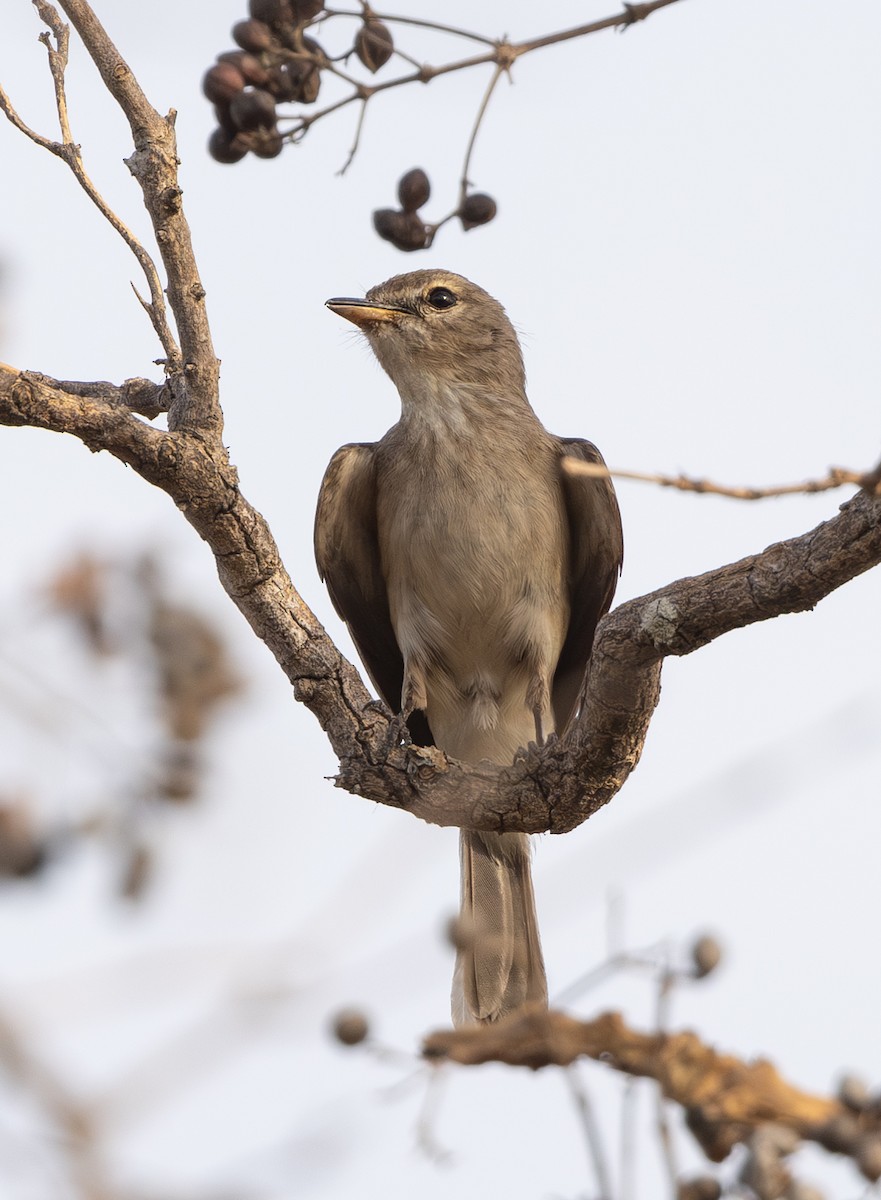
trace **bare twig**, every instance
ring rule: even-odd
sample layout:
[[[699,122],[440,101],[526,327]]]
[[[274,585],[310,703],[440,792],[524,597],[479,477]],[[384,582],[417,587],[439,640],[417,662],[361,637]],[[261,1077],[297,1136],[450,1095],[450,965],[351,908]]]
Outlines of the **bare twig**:
[[[374,17],[388,23],[407,24],[463,37],[490,47],[486,52],[436,66],[428,64],[419,65],[411,72],[377,83],[355,83],[352,93],[312,113],[299,112],[294,117],[294,126],[285,134],[291,141],[299,141],[315,123],[357,101],[368,101],[378,94],[416,83],[428,83],[437,78],[456,72],[490,64],[502,71],[508,71],[516,60],[537,50],[614,28],[622,30],[679,0],[654,0],[641,4],[625,4],[622,12],[614,16],[551,34],[511,44],[506,38],[494,39],[473,32],[432,21],[372,12]],[[357,17],[363,19],[363,12],[333,9],[324,14],[324,20],[336,17]],[[485,94],[477,122],[478,126],[490,96]],[[489,89],[491,94],[496,81],[494,77]],[[476,133],[476,126],[472,134],[472,144]]]
[[[745,487],[726,487],[708,480],[691,478],[683,475],[673,476],[611,468],[566,456],[563,460],[563,468],[568,474],[597,478],[611,477],[652,483],[664,487],[704,494],[713,494],[736,499],[752,501],[793,494],[812,494],[835,489],[845,485],[853,485],[873,495],[881,495],[881,464],[867,472],[858,472],[844,468],[831,467],[828,475],[819,479],[763,488]]]
[[[359,147],[367,109],[367,102],[364,100],[361,107],[352,144],[350,148],[345,161],[337,173],[341,176],[345,174],[353,161]]]
[[[638,1097],[637,1080],[628,1076],[624,1081],[621,1104],[620,1151],[620,1200],[633,1200],[636,1194],[635,1180],[636,1174],[637,1141],[636,1132],[636,1105]]]
[[[442,1070],[434,1070],[429,1074],[416,1126],[417,1144],[427,1157],[438,1164],[448,1164],[452,1158],[451,1152],[438,1141],[435,1131],[436,1120],[443,1094],[443,1088],[448,1075]]]
[[[382,13],[371,8],[371,15],[376,19],[386,23],[402,24],[429,29],[435,32],[446,33],[488,45],[495,45],[494,40],[486,36],[457,27],[446,25],[436,21],[394,14]],[[363,20],[364,14],[363,10],[355,11],[340,9],[326,9],[321,15],[321,19],[332,17],[350,17]]]
[[[478,109],[468,142],[464,159],[460,183],[459,202],[460,206],[464,203],[469,185],[469,176],[470,164],[478,132],[485,115],[494,90],[501,76],[510,70],[511,62],[499,62],[487,86]]]
[[[170,371],[176,369],[180,362],[180,351],[167,321],[162,285],[153,259],[133,233],[110,207],[101,195],[85,170],[80,147],[73,141],[68,112],[65,88],[65,75],[68,59],[69,29],[61,20],[53,6],[44,0],[37,0],[36,6],[41,18],[51,29],[56,45],[52,46],[49,33],[41,34],[40,39],[46,47],[56,100],[56,105],[63,142],[55,142],[35,132],[21,119],[4,90],[0,86],[0,107],[11,122],[31,140],[65,162],[82,188],[104,217],[130,248],[145,275],[151,296],[149,304],[138,298],[146,311],[165,353]]]
[[[600,1200],[612,1200],[613,1192],[611,1177],[607,1162],[601,1134],[587,1087],[579,1073],[577,1064],[572,1063],[564,1074],[577,1111],[584,1134],[587,1151],[595,1173]]]
[[[130,124],[135,150],[126,163],[141,188],[166,273],[168,302],[177,326],[181,350],[180,386],[175,389],[168,422],[170,431],[197,432],[221,445],[222,415],[219,404],[219,365],[215,355],[205,305],[205,290],[199,277],[177,177],[177,152],[173,111],[163,119],[152,106],[129,68],[86,0],[60,0],[61,6],[76,29],[105,84]]]

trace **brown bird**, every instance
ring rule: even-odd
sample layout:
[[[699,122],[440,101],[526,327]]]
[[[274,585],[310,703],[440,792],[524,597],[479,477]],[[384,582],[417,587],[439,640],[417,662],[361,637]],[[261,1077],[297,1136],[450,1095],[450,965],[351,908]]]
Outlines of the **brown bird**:
[[[610,480],[568,476],[560,465],[564,455],[602,464],[598,450],[586,440],[559,438],[546,432],[527,400],[523,362],[517,336],[500,303],[472,282],[446,271],[422,270],[391,278],[360,299],[334,298],[326,306],[358,325],[400,394],[402,418],[376,443],[346,445],[335,453],[322,482],[314,531],[318,569],[376,687],[418,744],[434,744],[460,761],[510,764],[519,748],[565,728],[577,709],[598,619],[609,609],[624,553],[619,511]],[[454,1022],[496,1020],[526,1003],[547,1003],[547,986],[535,912],[527,835],[461,830],[461,941],[453,982]]]

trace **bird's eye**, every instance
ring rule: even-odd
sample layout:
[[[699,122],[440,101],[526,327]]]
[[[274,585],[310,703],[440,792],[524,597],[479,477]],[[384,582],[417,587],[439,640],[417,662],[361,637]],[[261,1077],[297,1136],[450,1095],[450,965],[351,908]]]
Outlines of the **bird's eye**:
[[[439,310],[449,309],[455,305],[458,299],[456,295],[446,287],[435,287],[428,293],[427,300],[432,307]]]

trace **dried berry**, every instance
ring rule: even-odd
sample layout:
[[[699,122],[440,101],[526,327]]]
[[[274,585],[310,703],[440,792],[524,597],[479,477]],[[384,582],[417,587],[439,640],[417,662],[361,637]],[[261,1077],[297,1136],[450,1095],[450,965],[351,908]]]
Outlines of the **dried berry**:
[[[718,966],[722,957],[722,947],[713,936],[705,935],[698,938],[691,947],[691,956],[695,978],[700,979],[704,978],[713,972]]]
[[[212,158],[221,163],[232,164],[240,161],[247,154],[247,147],[242,144],[240,137],[219,126],[214,130],[209,138],[208,149]]]
[[[231,63],[219,62],[207,71],[202,82],[202,89],[205,96],[215,104],[227,104],[245,87],[246,81],[241,71]]]
[[[362,24],[355,39],[354,50],[356,55],[362,63],[371,73],[375,73],[388,62],[393,52],[394,44],[392,36],[386,25],[371,17]]]
[[[240,93],[230,104],[230,117],[235,126],[240,130],[247,131],[263,128],[274,128],[276,121],[276,113],[274,97],[267,91],[255,88]]]
[[[306,74],[302,80],[299,98],[300,102],[307,104],[314,103],[317,98],[320,88],[320,74],[317,68],[313,66]]]
[[[232,27],[232,36],[235,42],[244,50],[254,54],[258,54],[271,49],[275,43],[272,33],[268,25],[261,21],[252,18],[240,21]]]
[[[320,13],[324,7],[324,0],[289,0],[289,5],[296,23],[301,25],[312,19]]]
[[[402,251],[413,251],[425,248],[427,237],[426,227],[416,214],[392,209],[382,209],[374,212],[373,217],[374,228],[381,238],[390,242]]]
[[[248,10],[251,17],[273,27],[289,25],[293,23],[293,16],[288,0],[249,0]]]
[[[284,144],[283,136],[276,129],[259,129],[248,135],[251,142],[250,149],[255,156],[266,159],[274,158],[281,154]]]
[[[337,1014],[333,1022],[333,1033],[337,1040],[348,1046],[356,1045],[364,1041],[369,1032],[369,1027],[366,1017],[360,1011],[353,1009],[346,1009]]]
[[[402,209],[406,212],[414,212],[428,201],[430,194],[430,184],[427,174],[420,168],[414,168],[403,175],[398,184],[398,196]]]
[[[459,211],[460,220],[464,230],[469,230],[474,227],[488,223],[494,218],[497,212],[496,202],[488,195],[480,193],[472,193],[466,197]]]
[[[218,55],[218,62],[230,64],[240,71],[246,82],[256,86],[262,87],[266,85],[269,79],[269,71],[263,65],[257,57],[242,50],[228,51]]]

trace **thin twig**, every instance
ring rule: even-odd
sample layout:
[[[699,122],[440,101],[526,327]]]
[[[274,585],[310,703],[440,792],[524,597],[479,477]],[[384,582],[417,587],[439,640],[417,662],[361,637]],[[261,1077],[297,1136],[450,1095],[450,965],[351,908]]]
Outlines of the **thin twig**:
[[[367,109],[367,102],[365,99],[362,104],[357,123],[354,138],[346,159],[343,165],[336,174],[341,176],[345,174],[355,157],[359,146]]]
[[[371,9],[371,14],[374,19],[384,22],[410,25],[416,27],[420,27],[461,37],[487,45],[495,45],[493,39],[483,35],[434,21],[406,16],[395,15],[377,12]],[[322,15],[322,19],[338,16],[345,17],[351,17],[363,20],[364,15],[363,11],[356,12],[340,9],[326,9]]]
[[[493,39],[432,21],[370,12],[375,18],[387,22],[413,25],[465,37],[492,48],[485,52],[438,66],[423,64],[410,73],[378,83],[356,84],[350,94],[316,112],[296,114],[296,124],[286,135],[290,141],[299,141],[315,123],[358,100],[367,101],[380,93],[415,83],[428,83],[441,76],[491,63],[504,70],[509,69],[517,59],[536,50],[613,28],[624,29],[645,18],[658,9],[675,3],[679,0],[653,0],[649,3],[624,6],[624,11],[614,16],[559,32],[515,43],[502,39]],[[363,18],[363,12],[327,10],[325,19],[336,16]]]
[[[667,1104],[660,1086],[655,1089],[656,1118],[657,1132],[662,1156],[669,1182],[671,1197],[675,1200],[679,1176],[673,1132],[671,1127],[667,1110]]]
[[[510,64],[499,62],[496,67],[484,93],[476,115],[467,146],[461,175],[459,200],[460,208],[465,200],[469,184],[469,172],[471,159],[479,129],[488,108],[489,103],[496,86],[501,76],[509,70]]]
[[[620,1200],[632,1200],[636,1193],[635,1184],[635,1172],[637,1147],[636,1128],[636,1103],[638,1096],[636,1078],[625,1078],[621,1102],[621,1133],[620,1148],[621,1152],[620,1169]]]
[[[452,1159],[452,1153],[437,1140],[434,1130],[437,1114],[442,1096],[442,1090],[448,1076],[441,1068],[430,1072],[416,1127],[417,1144],[427,1157],[439,1164],[449,1164]]]
[[[565,455],[561,464],[567,474],[598,478],[620,478],[652,483],[659,486],[703,494],[713,494],[735,499],[752,501],[793,494],[812,494],[835,489],[845,485],[853,485],[873,495],[881,495],[881,464],[867,472],[858,472],[845,468],[831,467],[826,477],[796,483],[762,488],[746,487],[726,487],[705,479],[696,479],[683,475],[673,476],[609,468],[601,464],[589,463]]]
[[[601,1200],[612,1200],[613,1193],[611,1178],[600,1131],[587,1087],[579,1072],[578,1063],[573,1063],[565,1071],[565,1077],[579,1116],[589,1157],[592,1163]]]
[[[21,119],[4,90],[0,87],[0,107],[11,122],[32,141],[65,162],[82,188],[104,217],[129,246],[146,277],[151,297],[150,304],[138,298],[147,312],[170,366],[180,362],[180,351],[167,321],[162,285],[153,259],[136,237],[103,199],[84,168],[80,147],[74,142],[70,126],[65,89],[65,74],[68,58],[69,28],[60,18],[53,6],[44,0],[37,0],[36,7],[41,18],[49,27],[56,43],[53,49],[48,32],[39,37],[46,47],[56,100],[56,107],[63,140],[60,144],[38,134]]]
[[[219,403],[219,361],[215,355],[205,300],[206,292],[199,276],[177,173],[178,160],[174,109],[162,117],[149,102],[135,76],[86,0],[60,0],[60,5],[77,32],[109,92],[127,120],[135,150],[124,162],[142,191],[166,277],[165,295],[176,325],[181,350],[170,357],[166,369],[180,381],[168,418],[169,432],[196,432],[211,441],[212,448],[222,454],[223,418]]]

